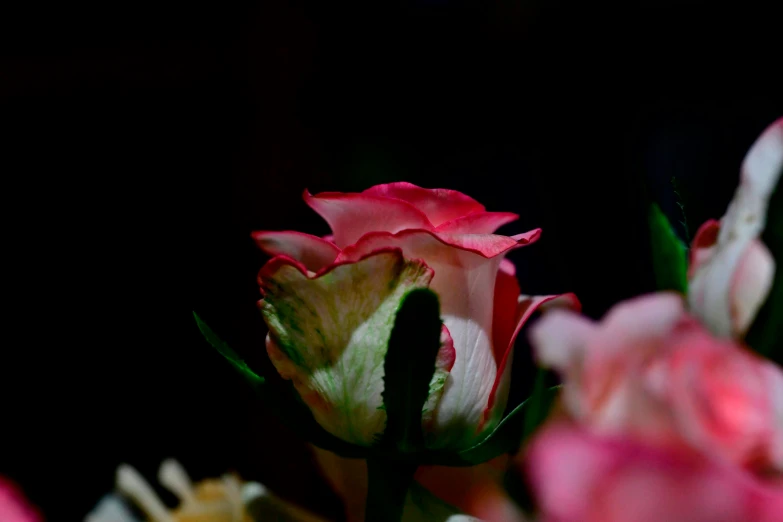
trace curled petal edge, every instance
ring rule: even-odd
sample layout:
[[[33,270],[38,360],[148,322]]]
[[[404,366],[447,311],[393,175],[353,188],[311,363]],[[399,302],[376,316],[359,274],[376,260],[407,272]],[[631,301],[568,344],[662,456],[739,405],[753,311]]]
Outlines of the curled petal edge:
[[[536,311],[545,311],[552,308],[567,308],[578,314],[581,310],[581,304],[574,292],[555,295],[543,296],[529,296],[521,295],[518,300],[517,317],[517,323],[513,334],[506,349],[505,353],[498,366],[496,378],[489,396],[488,403],[484,411],[479,431],[485,426],[492,416],[499,387],[503,383],[506,372],[510,369],[509,362],[517,336],[522,328]]]

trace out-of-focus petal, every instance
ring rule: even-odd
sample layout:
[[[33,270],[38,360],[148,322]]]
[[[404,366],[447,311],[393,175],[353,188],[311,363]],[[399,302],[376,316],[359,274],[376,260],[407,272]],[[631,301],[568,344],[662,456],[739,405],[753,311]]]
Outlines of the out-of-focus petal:
[[[729,291],[730,312],[733,331],[740,336],[744,336],[750,326],[758,311],[766,300],[772,286],[776,267],[774,258],[765,245],[760,240],[753,240],[748,245],[731,277]]]

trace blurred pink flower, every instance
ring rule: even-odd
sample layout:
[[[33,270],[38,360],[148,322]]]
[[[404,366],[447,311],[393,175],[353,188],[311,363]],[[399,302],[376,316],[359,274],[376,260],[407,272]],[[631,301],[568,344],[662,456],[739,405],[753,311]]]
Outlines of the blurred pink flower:
[[[774,522],[783,520],[783,487],[781,483],[763,482],[744,470],[727,462],[713,459],[687,447],[663,448],[622,438],[596,436],[581,428],[563,423],[549,426],[536,437],[527,453],[526,467],[534,494],[537,499],[542,522]]]
[[[766,129],[749,150],[742,164],[740,184],[726,213],[720,221],[711,220],[702,225],[693,240],[689,273],[689,302],[692,312],[702,320],[714,334],[726,337],[732,336],[740,338],[745,334],[770,291],[775,271],[774,258],[759,237],[764,229],[769,198],[778,184],[783,168],[783,118],[780,118]]]
[[[579,423],[597,433],[632,438],[675,447],[686,445],[729,462],[755,469],[783,471],[783,373],[780,368],[730,341],[715,338],[685,312],[679,295],[664,293],[640,297],[618,304],[598,324],[574,313],[553,310],[533,327],[530,337],[539,362],[558,371],[563,378],[562,400],[565,411]]]
[[[12,482],[0,476],[0,521],[5,522],[41,522],[43,519],[39,513],[27,500],[19,488]]]

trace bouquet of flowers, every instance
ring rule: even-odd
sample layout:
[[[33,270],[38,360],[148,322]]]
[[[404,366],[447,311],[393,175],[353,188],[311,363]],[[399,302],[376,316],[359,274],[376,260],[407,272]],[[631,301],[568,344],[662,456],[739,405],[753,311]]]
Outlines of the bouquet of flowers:
[[[330,224],[332,235],[319,237],[296,231],[259,231],[252,238],[271,259],[259,270],[260,313],[268,328],[266,351],[279,375],[258,375],[195,313],[195,321],[206,339],[293,431],[310,443],[321,467],[354,521],[449,520],[572,522],[780,522],[783,518],[783,272],[776,268],[783,257],[783,118],[764,131],[745,156],[736,193],[723,218],[701,225],[689,249],[678,239],[665,215],[653,205],[649,221],[658,292],[617,303],[599,322],[583,317],[576,294],[526,295],[519,286],[508,251],[533,245],[542,233],[539,228],[508,237],[494,232],[517,218],[514,213],[490,211],[469,196],[449,189],[428,189],[402,182],[374,186],[360,193],[304,193],[304,201]],[[194,484],[176,460],[161,465],[158,481],[177,496],[180,505],[172,510],[159,500],[148,481],[127,464],[118,468],[116,492],[104,498],[86,520],[93,522],[150,520],[154,522],[324,520],[268,492],[263,485],[231,475]],[[515,341],[521,331],[529,340],[538,369],[529,398],[509,405]],[[2,521],[38,521],[36,512],[22,509],[18,495],[5,495],[0,511]],[[269,379],[289,380],[286,394],[268,390]]]

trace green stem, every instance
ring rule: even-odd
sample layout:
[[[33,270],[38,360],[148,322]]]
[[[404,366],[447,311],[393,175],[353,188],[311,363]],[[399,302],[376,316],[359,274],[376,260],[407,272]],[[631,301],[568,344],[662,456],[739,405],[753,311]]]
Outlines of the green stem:
[[[544,403],[547,399],[547,389],[546,385],[547,371],[542,368],[539,368],[536,375],[534,387],[527,410],[524,423],[524,438],[527,438],[539,426],[546,414],[544,410],[546,406]]]
[[[413,462],[402,460],[394,460],[379,457],[367,459],[368,477],[368,492],[366,505],[365,522],[400,522],[402,516],[406,498],[415,471],[418,466]]]

